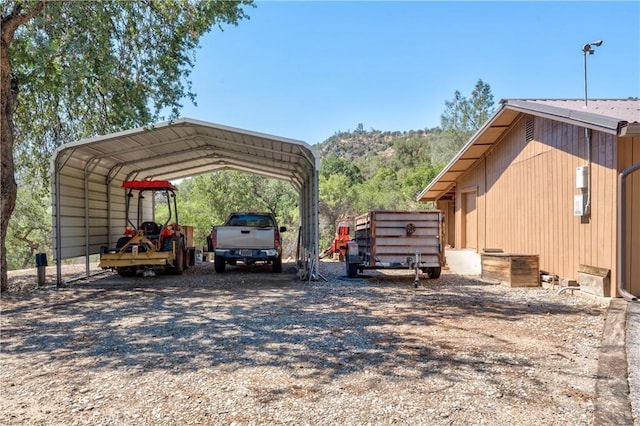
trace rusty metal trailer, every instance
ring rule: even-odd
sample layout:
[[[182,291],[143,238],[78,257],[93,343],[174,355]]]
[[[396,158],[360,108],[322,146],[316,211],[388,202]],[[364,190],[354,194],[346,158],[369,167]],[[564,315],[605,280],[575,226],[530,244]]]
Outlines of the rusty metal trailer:
[[[418,285],[420,272],[424,273],[431,279],[439,278],[444,262],[443,227],[443,214],[440,210],[397,211],[379,210],[370,212],[357,216],[354,221],[355,229],[355,238],[349,241],[347,245],[346,266],[347,276],[353,278],[366,269],[407,269],[415,271],[414,287]]]

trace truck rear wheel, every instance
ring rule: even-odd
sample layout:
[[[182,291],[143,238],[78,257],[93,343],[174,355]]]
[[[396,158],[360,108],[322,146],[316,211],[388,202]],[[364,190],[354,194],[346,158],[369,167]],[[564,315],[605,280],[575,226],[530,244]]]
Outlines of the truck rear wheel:
[[[441,267],[430,267],[428,268],[427,269],[427,275],[430,279],[434,279],[439,278],[439,277],[441,273]]]
[[[358,264],[356,263],[350,263],[346,262],[346,269],[347,277],[352,278],[356,278],[357,276],[358,268]]]
[[[277,258],[273,260],[272,269],[273,272],[276,273],[281,273],[282,271],[282,259],[281,257],[277,257]]]
[[[225,261],[224,257],[216,255],[215,254],[214,261],[214,266],[215,272],[220,273],[226,272],[225,271]]]

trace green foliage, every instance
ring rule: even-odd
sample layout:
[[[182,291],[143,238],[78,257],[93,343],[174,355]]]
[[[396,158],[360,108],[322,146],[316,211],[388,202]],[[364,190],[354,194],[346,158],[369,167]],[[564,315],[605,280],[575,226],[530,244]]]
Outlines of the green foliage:
[[[393,154],[393,167],[397,170],[416,167],[422,165],[431,163],[430,144],[428,137],[409,136],[398,139],[393,146],[394,153]]]
[[[31,171],[25,178],[48,185],[49,159],[54,149],[63,143],[140,126],[178,116],[183,97],[196,102],[188,77],[193,64],[200,37],[215,25],[234,24],[247,17],[241,7],[251,5],[251,1],[162,1],[148,2],[107,0],[98,2],[81,2],[69,1],[47,2],[44,10],[19,28],[9,49],[14,84],[19,91],[13,120],[16,126],[14,155],[17,167]],[[10,2],[2,7],[3,17],[19,2]]]
[[[321,160],[320,167],[320,176],[328,180],[331,176],[338,175],[342,175],[347,178],[349,186],[362,183],[363,179],[361,170],[354,163],[341,158],[340,158],[335,154]]]
[[[326,175],[321,175],[319,179],[319,188],[320,230],[320,240],[321,248],[327,246],[333,238],[335,231],[335,225],[337,221],[350,217],[359,212],[354,210],[357,191],[360,186],[351,182],[349,177],[343,174],[337,173]]]
[[[149,124],[164,119],[177,117],[184,98],[196,103],[189,79],[200,37],[216,26],[221,29],[224,24],[236,25],[240,20],[248,18],[243,8],[253,6],[253,0],[162,0],[150,2],[109,0],[99,1],[8,1],[0,3],[2,26],[2,85],[2,136],[0,142],[2,157],[2,186],[1,253],[2,271],[0,291],[6,290],[6,256],[19,259],[23,244],[31,244],[33,233],[19,228],[20,217],[11,220],[16,197],[18,207],[29,200],[20,200],[10,175],[15,170],[22,170],[21,184],[34,184],[31,192],[34,197],[46,197],[49,190],[49,169],[51,155],[60,144]],[[5,236],[5,230],[16,227],[15,233]],[[50,219],[40,223],[49,225]]]
[[[456,154],[473,135],[488,119],[494,110],[493,105],[494,105],[493,96],[489,84],[484,83],[480,78],[475,86],[469,99],[461,95],[460,91],[455,91],[454,98],[450,101],[445,102],[445,111],[441,116],[441,127],[446,138],[440,140],[441,144],[439,150],[442,157],[447,162]]]
[[[355,208],[357,212],[363,213],[369,210],[400,209],[404,204],[402,195],[399,192],[400,182],[398,181],[397,174],[392,168],[386,167],[381,167],[376,170],[374,175],[356,188]]]
[[[7,253],[7,264],[9,270],[22,269],[35,266],[35,254],[40,252],[47,253],[48,258],[52,259],[51,201],[49,196],[42,197],[38,195],[40,191],[35,191],[24,184],[18,188],[18,196],[15,209],[7,231],[6,243],[8,248]]]
[[[403,135],[403,132],[382,132],[377,130],[365,131],[360,124],[355,132],[337,132],[323,143],[316,145],[317,151],[321,158],[327,158],[332,154],[346,161],[352,161],[372,158],[391,147],[394,140]]]
[[[402,183],[400,190],[404,200],[407,200],[406,209],[424,209],[426,206],[415,201],[419,193],[435,178],[442,168],[441,166],[434,166],[428,163],[424,163],[424,164],[411,168],[403,170],[399,173],[399,178]]]
[[[279,225],[295,230],[298,223],[298,196],[296,191],[289,183],[274,179],[267,179],[262,176],[236,171],[221,171],[182,180],[178,185],[177,200],[180,224],[194,226],[194,238],[196,246],[206,246],[206,237],[211,230],[212,226],[222,224],[229,214],[234,211],[267,211],[275,214],[278,220]],[[167,217],[166,205],[158,205],[156,209],[156,221]],[[290,239],[295,237],[293,232],[282,236]]]
[[[327,247],[331,242],[337,221],[372,210],[384,209],[393,210],[433,209],[432,204],[417,203],[416,197],[437,175],[471,137],[489,118],[493,111],[493,96],[489,85],[478,79],[470,98],[466,98],[457,90],[452,100],[445,103],[446,108],[441,117],[442,128],[404,132],[383,133],[375,130],[366,133],[360,124],[354,132],[338,132],[316,148],[321,157],[320,190],[321,247]]]

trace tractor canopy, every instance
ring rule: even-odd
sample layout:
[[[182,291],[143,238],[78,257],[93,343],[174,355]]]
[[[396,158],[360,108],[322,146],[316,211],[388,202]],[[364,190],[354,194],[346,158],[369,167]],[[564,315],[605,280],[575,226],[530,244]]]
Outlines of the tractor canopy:
[[[124,181],[122,185],[123,188],[137,190],[141,191],[148,190],[156,190],[163,191],[161,190],[177,191],[177,188],[170,182],[166,180],[146,180],[140,181],[135,180],[131,181]]]

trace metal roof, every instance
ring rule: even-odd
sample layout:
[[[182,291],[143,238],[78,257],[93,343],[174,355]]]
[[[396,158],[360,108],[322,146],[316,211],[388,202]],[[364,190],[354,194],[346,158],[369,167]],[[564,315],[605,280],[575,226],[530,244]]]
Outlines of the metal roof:
[[[584,100],[570,99],[538,99],[534,100],[502,99],[499,107],[483,126],[478,130],[449,163],[417,197],[417,201],[435,201],[446,195],[454,186],[457,179],[487,153],[496,143],[500,141],[511,125],[522,113],[543,117],[616,135],[640,135],[640,99],[617,100],[597,99],[588,100],[586,108]]]
[[[317,261],[318,249],[318,175],[319,163],[313,147],[301,141],[185,118],[65,144],[55,151],[51,162],[54,239],[54,257],[58,266],[58,283],[61,279],[60,260],[80,256],[87,256],[87,274],[89,269],[88,255],[98,253],[101,246],[115,244],[124,223],[124,191],[121,184],[125,180],[161,179],[170,181],[221,170],[239,170],[288,181],[298,190],[300,197],[301,244]],[[146,213],[151,216],[154,206],[150,204]]]

